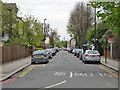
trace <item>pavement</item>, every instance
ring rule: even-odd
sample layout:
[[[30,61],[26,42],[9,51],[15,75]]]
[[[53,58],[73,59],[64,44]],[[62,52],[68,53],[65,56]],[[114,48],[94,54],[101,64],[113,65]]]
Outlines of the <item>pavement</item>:
[[[24,58],[9,62],[8,62],[4,64],[3,63],[1,67],[0,65],[0,72],[3,72],[1,73],[0,74],[0,81],[3,81],[10,77],[21,70],[30,65],[31,61],[31,56]],[[107,63],[105,63],[105,58],[103,57],[101,57],[101,63],[106,66],[117,71],[118,71],[118,62],[114,60],[110,59],[107,59]]]
[[[105,63],[105,58],[103,57],[101,57],[101,63],[106,66],[118,72],[119,70],[119,66],[118,68],[119,62],[112,59],[107,58],[107,63]]]
[[[27,56],[29,57],[19,59],[9,62],[6,63],[1,65],[0,68],[0,81],[1,81],[5,80],[13,75],[23,69],[29,65],[30,65],[31,61],[31,56]]]

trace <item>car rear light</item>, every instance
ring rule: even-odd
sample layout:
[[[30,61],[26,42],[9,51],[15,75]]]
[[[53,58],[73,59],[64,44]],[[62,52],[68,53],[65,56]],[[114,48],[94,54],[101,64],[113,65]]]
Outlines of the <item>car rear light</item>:
[[[89,54],[84,55],[87,56],[89,56]]]
[[[99,56],[101,55],[96,55]]]
[[[34,57],[32,54],[32,59]]]
[[[50,54],[49,51],[48,54]]]
[[[44,57],[47,57],[45,54]]]

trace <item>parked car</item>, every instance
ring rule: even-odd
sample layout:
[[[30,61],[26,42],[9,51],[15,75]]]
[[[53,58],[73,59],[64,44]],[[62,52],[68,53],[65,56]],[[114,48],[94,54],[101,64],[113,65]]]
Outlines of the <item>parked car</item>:
[[[72,54],[76,54],[75,53],[77,49],[75,47],[72,51]]]
[[[70,49],[70,52],[71,54],[74,48],[72,46]]]
[[[68,52],[70,52],[70,48],[68,48]]]
[[[79,54],[79,59],[82,60],[83,60],[83,57],[84,53],[83,48]]]
[[[56,52],[56,54],[59,50],[59,48],[58,47],[54,47],[54,48]]]
[[[50,49],[52,50],[52,56],[55,56],[56,52],[54,48]]]
[[[50,49],[45,49],[45,50],[47,53],[49,59],[52,59],[52,50]]]
[[[77,59],[82,51],[82,49],[76,49],[75,56],[77,56]]]
[[[83,55],[83,62],[86,63],[88,61],[92,62],[96,62],[100,63],[100,53],[96,50],[86,50],[84,54]]]
[[[31,60],[31,64],[36,63],[48,63],[49,61],[47,53],[46,54],[45,50],[40,50],[33,52]]]
[[[74,54],[75,57],[78,49],[75,49]]]
[[[72,51],[72,54],[74,54],[75,50],[74,48]]]

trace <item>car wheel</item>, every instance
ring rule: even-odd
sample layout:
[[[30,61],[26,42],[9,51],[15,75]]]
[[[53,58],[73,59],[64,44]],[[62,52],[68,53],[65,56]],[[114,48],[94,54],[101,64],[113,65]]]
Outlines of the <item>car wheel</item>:
[[[46,61],[45,64],[46,64],[50,61]]]
[[[51,55],[50,57],[49,55],[49,59],[52,59]]]
[[[31,64],[35,64],[35,62],[31,62]]]
[[[99,61],[97,61],[97,64],[101,64],[101,62]]]
[[[88,61],[84,61],[84,64],[88,63],[86,62]]]

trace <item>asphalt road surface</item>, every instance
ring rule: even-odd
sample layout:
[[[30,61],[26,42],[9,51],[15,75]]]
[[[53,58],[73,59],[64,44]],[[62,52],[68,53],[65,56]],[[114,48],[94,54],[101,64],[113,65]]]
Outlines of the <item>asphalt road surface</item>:
[[[72,54],[69,53],[65,51],[60,51],[52,58],[48,64],[33,64],[29,66],[20,72],[16,74],[9,79],[3,82],[2,83],[2,87],[5,88],[43,88],[118,88],[118,80],[116,76],[116,73],[108,68],[103,66],[100,64],[84,64],[81,60],[77,58]]]

